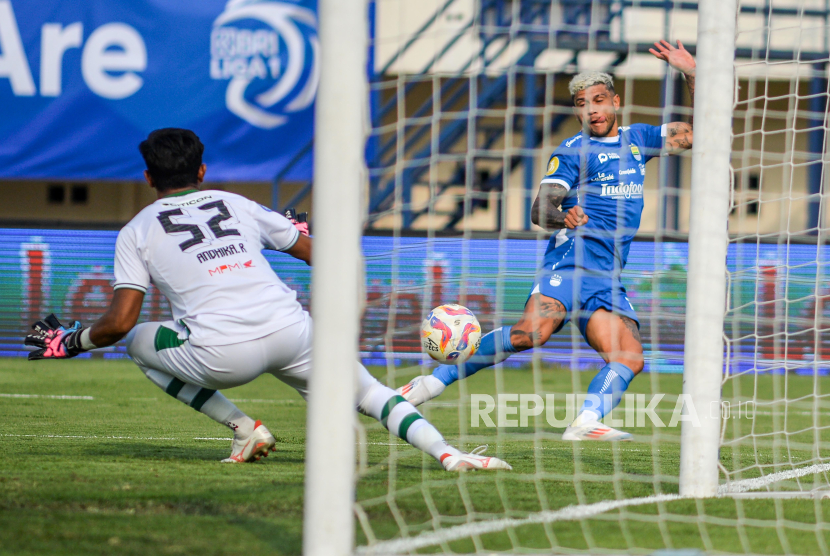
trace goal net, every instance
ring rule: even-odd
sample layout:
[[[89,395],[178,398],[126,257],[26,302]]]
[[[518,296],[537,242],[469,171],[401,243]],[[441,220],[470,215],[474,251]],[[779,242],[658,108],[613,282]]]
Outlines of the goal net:
[[[357,552],[362,554],[499,552],[518,553],[648,553],[662,549],[692,548],[719,553],[829,553],[830,454],[825,443],[830,425],[830,303],[825,184],[827,112],[828,6],[825,0],[740,0],[737,13],[725,9],[722,18],[737,18],[731,182],[720,404],[690,408],[683,381],[691,189],[692,153],[657,157],[646,166],[642,222],[621,278],[638,315],[646,365],[605,424],[633,434],[633,443],[565,442],[560,437],[582,404],[588,385],[604,362],[570,323],[540,348],[520,353],[453,385],[418,409],[455,445],[468,451],[480,446],[513,465],[513,472],[452,474],[369,419],[360,418],[356,486]],[[647,52],[654,40],[679,40],[695,54],[698,28],[697,2],[628,0],[377,0],[370,4],[370,85],[371,131],[366,150],[369,173],[368,218],[364,240],[367,298],[360,341],[361,358],[373,374],[395,389],[436,367],[421,352],[418,328],[432,306],[458,302],[475,312],[485,332],[518,321],[551,235],[530,223],[530,209],[552,151],[581,129],[573,114],[568,82],[575,73],[591,69],[612,73],[622,105],[617,115],[623,125],[688,121],[693,111],[683,78]],[[721,417],[718,497],[699,499],[680,496],[681,426],[710,414]]]

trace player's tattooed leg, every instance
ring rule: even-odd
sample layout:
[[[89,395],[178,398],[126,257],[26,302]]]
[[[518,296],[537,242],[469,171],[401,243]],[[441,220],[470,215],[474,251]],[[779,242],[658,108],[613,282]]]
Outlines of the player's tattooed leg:
[[[561,302],[555,299],[544,297],[546,296],[540,296],[540,317],[547,319],[564,319],[565,315],[565,309]]]
[[[625,316],[619,315],[620,319],[625,327],[620,339],[620,347],[621,355],[613,359],[619,361],[631,368],[635,374],[639,373],[644,367],[644,363],[642,343],[638,324],[632,319]]]
[[[586,328],[586,338],[588,342],[603,358],[607,362],[615,362],[623,364],[632,370],[635,374],[640,372],[643,368],[643,352],[640,335],[637,323],[633,319],[598,308],[591,317]]]
[[[522,317],[517,324],[512,327],[510,339],[514,347],[519,351],[527,350],[544,344],[565,318],[566,312],[562,303],[555,299],[538,294],[534,294],[527,303]]]
[[[639,328],[636,322],[632,319],[628,317],[620,315],[620,316],[626,328],[630,331],[632,336],[638,343],[642,344]]]
[[[482,337],[479,351],[468,360],[461,371],[458,366],[449,364],[441,365],[434,370],[431,376],[417,377],[398,391],[405,399],[416,405],[436,397],[442,393],[447,386],[462,378],[468,377],[483,369],[504,361],[514,353],[527,350],[545,343],[553,332],[560,325],[566,314],[563,305],[557,300],[535,293],[527,302],[523,316],[516,325],[503,327],[492,331]]]

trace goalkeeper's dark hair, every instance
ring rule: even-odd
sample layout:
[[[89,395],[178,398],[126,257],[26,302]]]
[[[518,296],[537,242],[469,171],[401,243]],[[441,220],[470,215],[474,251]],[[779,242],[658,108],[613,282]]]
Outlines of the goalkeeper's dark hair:
[[[147,139],[140,143],[139,148],[154,186],[160,192],[187,187],[198,183],[198,173],[201,166],[204,147],[197,135],[192,130],[173,128],[165,128],[156,130],[150,133]]]

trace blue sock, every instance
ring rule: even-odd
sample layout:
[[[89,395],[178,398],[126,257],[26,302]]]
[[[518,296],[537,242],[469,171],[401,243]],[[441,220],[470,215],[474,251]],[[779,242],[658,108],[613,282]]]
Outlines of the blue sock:
[[[496,364],[505,360],[512,354],[518,351],[512,344],[510,340],[511,326],[507,326],[492,331],[481,338],[479,350],[464,364],[464,373],[467,378],[482,369]],[[433,371],[432,375],[442,381],[445,385],[449,385],[459,379],[459,368],[455,365],[441,365]]]
[[[631,369],[621,363],[611,362],[604,366],[591,382],[588,388],[588,396],[580,412],[590,410],[598,414],[601,419],[613,410],[619,403],[630,382],[636,376]]]

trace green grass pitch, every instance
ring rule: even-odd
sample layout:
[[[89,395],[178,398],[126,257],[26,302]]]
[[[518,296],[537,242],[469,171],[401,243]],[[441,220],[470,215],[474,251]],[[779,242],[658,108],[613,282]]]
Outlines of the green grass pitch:
[[[297,554],[301,553],[305,425],[305,404],[294,391],[268,376],[225,393],[254,418],[261,419],[278,438],[278,452],[256,464],[226,465],[218,462],[229,454],[230,434],[225,428],[162,393],[129,361],[80,360],[36,363],[0,359],[0,401],[2,448],[0,463],[0,554]],[[526,427],[470,429],[469,393],[583,392],[591,373],[571,373],[561,368],[488,370],[447,391],[440,401],[425,408],[425,414],[450,440],[468,450],[482,443],[514,466],[514,472],[446,474],[437,463],[391,437],[379,424],[360,416],[364,431],[357,497],[370,537],[381,540],[452,527],[473,520],[519,518],[572,505],[678,491],[679,429],[626,428],[635,434],[635,442],[620,444],[565,443],[555,439],[561,431],[539,419]],[[623,551],[646,554],[659,549],[694,548],[716,552],[775,554],[826,554],[830,539],[823,516],[830,511],[830,502],[810,500],[753,500],[711,499],[703,501],[685,500],[613,510],[585,520],[521,526],[424,548],[421,553],[491,551],[566,553]],[[751,433],[758,439],[720,452],[727,469],[748,468],[742,479],[759,475],[753,464],[814,461],[824,455],[828,408],[808,396],[826,386],[814,377],[748,376],[727,383],[724,395],[757,393],[764,400],[785,396],[794,403],[759,410],[753,422],[727,422],[726,439]],[[631,393],[680,393],[681,379],[678,375],[645,375],[632,382]],[[809,476],[781,488],[797,488],[827,482],[826,476]],[[355,535],[359,545],[367,544],[367,529],[358,522]],[[398,370],[397,385],[420,371],[414,368]],[[667,421],[674,401],[662,402],[660,415]],[[372,369],[383,380],[384,369]]]

